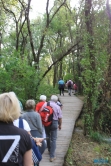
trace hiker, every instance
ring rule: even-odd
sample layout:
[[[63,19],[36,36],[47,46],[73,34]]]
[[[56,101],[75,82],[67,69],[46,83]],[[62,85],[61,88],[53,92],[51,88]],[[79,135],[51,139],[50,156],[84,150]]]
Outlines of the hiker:
[[[36,104],[35,111],[37,111],[39,114],[41,110],[42,110],[43,106],[46,102],[47,97],[44,95],[40,95],[40,102],[39,102]],[[46,136],[44,125],[42,125],[43,129],[42,137],[45,138]],[[46,144],[46,141],[45,142]]]
[[[40,102],[37,103],[35,109],[38,113],[42,108],[42,107],[46,101],[47,97],[45,95],[41,95],[40,98]]]
[[[18,119],[14,120],[14,123],[13,121],[14,126],[19,127],[17,128],[21,128],[27,131],[31,138],[32,142],[33,141],[32,145],[33,143],[34,147],[32,147],[32,161],[33,159],[32,164],[31,166],[39,166],[39,164],[42,158],[41,154],[39,150],[39,147],[37,147],[42,145],[42,141],[45,139],[41,138],[38,138],[32,137],[30,132],[31,130],[28,123],[24,118],[23,120],[20,116]],[[35,140],[35,145],[34,143]]]
[[[69,80],[68,80],[66,84],[68,89],[68,94],[71,96],[72,89],[73,85],[73,81],[71,79]]]
[[[56,159],[55,154],[56,147],[57,131],[58,127],[60,131],[61,130],[62,120],[62,112],[60,108],[57,104],[58,98],[56,95],[52,95],[50,101],[49,100],[50,105],[53,109],[53,115],[52,124],[48,126],[45,126],[46,135],[49,139],[47,141],[47,145],[50,157],[50,162],[52,162]]]
[[[78,87],[74,81],[73,87],[74,91],[74,94],[78,93],[77,92]]]
[[[26,107],[27,112],[22,115],[22,118],[26,120],[28,123],[31,129],[31,135],[34,137],[44,138],[42,137],[42,133],[43,131],[41,118],[39,113],[35,112],[35,100],[30,99],[28,100],[27,100],[25,105]],[[42,144],[41,148],[40,146],[39,149],[40,151],[42,155],[46,147],[45,141],[43,141]]]
[[[64,97],[64,90],[65,82],[60,78],[59,82],[58,80],[59,89],[60,97],[61,95],[62,93]]]
[[[19,126],[19,120],[22,119],[23,121],[23,129],[27,131],[29,135],[31,135],[30,131],[31,131],[30,127],[28,123],[24,118],[23,120],[20,116],[19,118],[13,121],[14,126],[19,127],[17,128],[21,128]],[[38,146],[41,146],[41,142],[43,141],[43,138],[41,138],[33,137],[34,140]]]
[[[32,164],[32,145],[31,140],[29,134],[25,130],[18,128],[17,127],[13,125],[13,121],[18,118],[19,118],[20,114],[20,105],[18,100],[14,92],[8,92],[10,93],[6,93],[0,94],[0,165],[3,166],[7,165],[9,166],[24,165],[31,166]]]

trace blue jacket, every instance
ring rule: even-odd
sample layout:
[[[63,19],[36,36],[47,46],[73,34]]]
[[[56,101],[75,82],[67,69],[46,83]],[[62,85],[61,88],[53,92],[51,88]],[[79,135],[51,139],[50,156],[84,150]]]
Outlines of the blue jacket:
[[[64,84],[65,84],[63,80],[59,80],[58,83],[59,84],[63,85]]]

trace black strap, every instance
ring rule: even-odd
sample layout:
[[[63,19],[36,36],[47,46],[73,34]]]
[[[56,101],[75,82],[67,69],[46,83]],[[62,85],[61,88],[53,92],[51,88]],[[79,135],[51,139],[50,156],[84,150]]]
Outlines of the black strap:
[[[52,105],[51,107],[50,105],[50,102],[47,102],[47,106],[49,106],[53,109]]]
[[[47,106],[50,106],[50,102],[47,102]]]

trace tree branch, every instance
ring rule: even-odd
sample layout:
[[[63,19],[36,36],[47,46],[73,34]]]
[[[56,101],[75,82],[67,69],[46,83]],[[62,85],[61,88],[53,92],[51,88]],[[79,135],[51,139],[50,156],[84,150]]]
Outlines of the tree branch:
[[[63,5],[65,4],[66,0],[64,0],[64,1],[55,12],[52,16],[51,20],[49,17],[48,8],[49,4],[49,0],[47,0],[46,12],[47,16],[46,26],[45,26],[42,37],[41,38],[40,45],[38,49],[36,62],[38,63],[36,64],[39,64],[39,60],[41,51],[43,47],[44,40],[46,35],[47,29],[49,28],[49,24],[50,24],[54,17]]]
[[[80,41],[78,41],[78,42],[69,48],[66,52],[59,56],[61,57],[59,58],[48,67],[48,68],[42,76],[41,80],[40,79],[40,83],[41,81],[46,75],[52,68],[54,65],[60,61],[66,56],[71,53],[74,48],[78,45]]]
[[[6,11],[11,14],[12,14],[15,20],[16,23],[17,21],[16,16],[15,15],[12,11],[5,7],[4,2],[1,0],[3,7],[5,10]]]
[[[64,0],[64,1],[57,9],[52,16],[52,17],[49,22],[50,23],[51,23],[54,17],[58,12],[63,5],[65,5],[66,1],[67,0]]]
[[[31,0],[28,0],[28,6],[26,11],[26,15],[25,15],[27,20],[27,24],[28,32],[30,40],[30,43],[31,47],[34,60],[36,63],[36,55],[34,50],[34,46],[32,37],[32,33],[30,27],[29,13],[30,8]]]

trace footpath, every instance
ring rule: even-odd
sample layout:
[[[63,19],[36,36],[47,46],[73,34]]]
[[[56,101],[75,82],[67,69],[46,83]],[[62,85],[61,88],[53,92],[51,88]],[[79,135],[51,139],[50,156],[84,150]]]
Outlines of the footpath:
[[[63,105],[62,113],[63,115],[62,129],[60,131],[58,130],[57,144],[56,151],[56,160],[55,160],[52,162],[49,161],[49,154],[47,148],[45,151],[42,157],[43,157],[42,161],[40,162],[40,166],[63,166],[64,160],[64,158],[67,152],[72,136],[73,131],[74,129],[75,123],[82,109],[83,103],[83,101],[78,98],[74,95],[69,96],[68,93],[65,93],[64,96],[58,96],[60,100]]]

